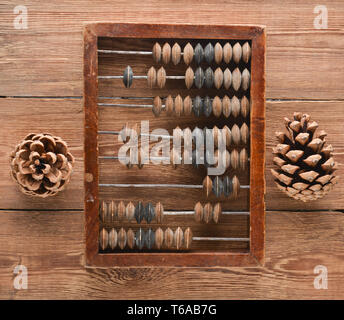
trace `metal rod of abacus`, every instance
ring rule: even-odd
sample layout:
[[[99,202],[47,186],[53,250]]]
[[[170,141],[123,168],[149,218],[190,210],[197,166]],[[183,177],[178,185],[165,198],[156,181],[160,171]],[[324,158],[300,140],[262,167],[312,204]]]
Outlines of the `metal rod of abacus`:
[[[192,237],[192,240],[195,241],[232,241],[249,242],[250,240],[250,238],[245,238],[227,237]]]
[[[203,185],[180,184],[117,184],[105,183],[101,183],[100,182],[99,187],[111,187],[128,188],[132,188],[130,187],[137,188],[178,188],[197,189],[202,189]],[[251,185],[240,185],[241,190],[242,189],[249,189]]]
[[[164,211],[164,215],[173,215],[171,216],[178,215],[194,215],[195,213],[195,211],[191,211],[190,210],[186,211]],[[248,211],[221,211],[222,214],[227,215],[250,215],[250,212]]]

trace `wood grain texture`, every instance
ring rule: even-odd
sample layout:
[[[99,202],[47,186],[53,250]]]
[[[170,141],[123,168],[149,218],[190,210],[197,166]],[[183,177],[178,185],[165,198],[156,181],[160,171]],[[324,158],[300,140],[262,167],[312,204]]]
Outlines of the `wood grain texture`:
[[[266,212],[266,262],[264,267],[244,268],[112,268],[104,269],[98,268],[84,269],[84,244],[83,233],[84,219],[83,212],[12,212],[2,211],[0,215],[0,298],[23,299],[94,299],[132,299],[137,298],[154,299],[208,299],[212,298],[235,299],[343,299],[344,271],[344,253],[342,244],[344,240],[344,215],[339,212]],[[28,269],[28,290],[16,291],[13,287],[13,269],[18,264],[24,264]],[[318,265],[325,265],[328,269],[328,289],[316,290],[313,284],[315,276],[314,267]]]
[[[25,1],[29,14],[28,30],[18,30],[13,28],[13,8],[18,4],[11,1],[3,1],[1,5],[0,18],[0,54],[1,58],[0,79],[0,95],[5,96],[27,95],[36,96],[82,96],[82,29],[84,23],[97,21],[167,23],[246,24],[267,25],[267,72],[266,79],[267,87],[266,98],[293,98],[341,99],[344,86],[342,79],[343,60],[342,53],[344,46],[343,27],[344,3],[340,1],[322,1],[322,5],[328,6],[329,30],[314,30],[313,21],[316,16],[312,11],[318,4],[315,0],[299,1],[294,0],[284,1],[264,1],[254,4],[247,2],[239,4],[233,0],[221,4],[221,11],[216,0],[201,2],[194,0],[185,2],[181,5],[174,1],[151,0],[139,5],[136,0],[126,1],[73,1],[69,0],[46,4],[35,1]],[[327,78],[326,85],[322,82],[325,74]]]

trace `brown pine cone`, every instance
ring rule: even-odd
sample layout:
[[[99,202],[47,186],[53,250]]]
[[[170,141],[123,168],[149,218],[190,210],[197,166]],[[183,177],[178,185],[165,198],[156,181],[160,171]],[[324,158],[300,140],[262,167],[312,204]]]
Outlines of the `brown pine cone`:
[[[294,113],[294,120],[284,118],[287,133],[281,132],[275,132],[279,143],[273,150],[274,157],[273,162],[278,166],[277,170],[271,170],[278,188],[290,197],[304,202],[321,198],[329,192],[337,181],[339,176],[334,176],[334,171],[338,168],[332,156],[333,149],[331,145],[326,146],[326,132],[322,130],[316,134],[318,125],[315,121],[311,121],[310,116],[306,114]]]
[[[49,134],[37,134],[31,133],[25,137],[23,141],[17,145],[11,156],[11,174],[15,180],[19,185],[21,191],[26,194],[33,196],[46,197],[54,195],[65,188],[70,179],[73,168],[74,158],[69,151],[66,143],[59,137],[53,136]]]

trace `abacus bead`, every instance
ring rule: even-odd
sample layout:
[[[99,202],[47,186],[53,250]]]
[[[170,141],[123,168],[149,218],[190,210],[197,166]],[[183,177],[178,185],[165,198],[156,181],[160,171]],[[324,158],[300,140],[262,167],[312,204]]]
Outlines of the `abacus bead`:
[[[213,192],[216,197],[220,197],[222,195],[223,191],[223,184],[222,179],[218,176],[217,175],[214,179],[213,184]]]
[[[231,103],[230,98],[226,95],[225,95],[222,100],[222,108],[223,114],[227,119],[230,116],[231,112]]]
[[[214,146],[217,146],[218,144],[219,132],[220,134],[218,127],[216,126],[214,126],[212,130],[213,139],[214,143]]]
[[[145,236],[145,245],[149,250],[153,248],[155,241],[155,233],[150,227],[147,231],[146,229]]]
[[[194,80],[194,73],[191,67],[188,67],[185,74],[185,82],[187,89],[190,89],[192,87]]]
[[[242,60],[246,63],[248,63],[249,60],[251,55],[251,48],[248,42],[245,42],[243,46],[242,47]]]
[[[238,91],[240,89],[241,83],[241,73],[239,69],[240,68],[236,68],[232,73],[232,86],[235,91]]]
[[[136,246],[138,249],[142,250],[145,244],[145,231],[141,228],[139,228],[136,232],[135,238]]]
[[[187,115],[191,115],[192,109],[192,100],[190,96],[186,96],[184,99],[184,114]]]
[[[227,64],[231,61],[232,57],[232,46],[228,42],[224,45],[223,50],[223,59],[226,64]]]
[[[110,222],[114,222],[117,218],[117,208],[116,204],[114,200],[111,200],[109,204],[108,203],[109,217]]]
[[[210,204],[209,202],[205,204],[204,209],[203,220],[205,223],[209,223],[210,222],[212,218],[212,214],[213,210],[211,203]]]
[[[175,43],[172,48],[172,61],[174,65],[176,65],[180,62],[181,56],[181,48],[178,43]]]
[[[223,74],[223,84],[225,89],[227,90],[231,87],[232,79],[232,75],[229,69],[227,68],[226,68]]]
[[[234,124],[231,131],[232,136],[232,140],[235,145],[238,145],[240,142],[241,138],[240,131],[239,127],[235,124]]]
[[[205,84],[207,88],[212,88],[214,84],[214,74],[213,70],[209,67],[208,67],[205,72]]]
[[[249,88],[250,82],[250,72],[245,68],[242,73],[242,75],[241,88],[245,91]]]
[[[162,108],[162,101],[160,97],[158,96],[157,96],[154,98],[152,111],[155,116],[158,117],[160,115]]]
[[[233,188],[232,179],[231,179],[227,176],[225,176],[223,180],[224,189],[224,193],[225,197],[229,197],[232,193],[233,192]]]
[[[120,221],[124,220],[126,212],[126,208],[124,202],[122,201],[120,201],[117,208],[117,212],[118,220]]]
[[[145,218],[147,222],[147,223],[151,223],[152,219],[153,220],[155,216],[155,210],[153,205],[150,202],[146,205],[145,210]]]
[[[204,58],[204,51],[202,45],[199,43],[198,43],[195,48],[194,52],[195,60],[197,64],[200,64]]]
[[[213,221],[216,223],[218,223],[220,219],[222,212],[221,204],[220,203],[216,203],[214,207],[213,214]]]
[[[173,229],[167,228],[164,233],[164,244],[166,248],[172,248],[174,240],[174,234],[172,230]]]
[[[201,97],[200,96],[196,96],[194,102],[193,111],[195,115],[195,116],[199,117],[201,115],[203,108],[203,101]]]
[[[241,104],[240,102],[241,108],[241,114],[244,118],[247,117],[250,111],[250,103],[246,96],[243,96],[241,100]]]
[[[226,170],[230,165],[231,161],[231,157],[229,151],[226,149],[224,150],[220,153],[221,161],[222,161],[222,165],[225,167]]]
[[[117,232],[113,227],[110,232],[108,234],[108,242],[109,246],[113,251],[116,248],[117,244]]]
[[[231,167],[235,170],[239,168],[239,154],[237,150],[235,149],[233,149],[231,153]]]
[[[138,222],[136,223],[141,223],[143,219],[144,215],[144,208],[142,203],[141,201],[139,202],[138,203],[135,208],[135,213],[134,213],[136,221]]]
[[[130,228],[127,232],[127,246],[131,249],[133,249],[135,246],[135,235],[134,231]]]
[[[241,141],[243,144],[247,144],[249,137],[249,129],[246,123],[243,123],[240,129]]]
[[[181,116],[183,113],[183,101],[182,97],[178,94],[175,99],[174,104],[174,109],[175,113],[177,116]]]
[[[103,200],[102,202],[101,200],[101,203],[99,211],[99,216],[101,221],[105,223],[107,222],[108,218],[108,207],[107,202]]]
[[[209,64],[211,64],[214,60],[214,48],[212,44],[210,43],[208,43],[207,46],[206,46],[204,51],[205,59],[208,63]]]
[[[221,45],[218,41],[215,45],[214,50],[214,58],[216,63],[219,64],[222,62],[223,54],[223,50]]]
[[[155,209],[156,217],[156,222],[158,223],[162,223],[164,214],[164,209],[162,204],[160,203],[162,202],[158,202],[156,205]]]
[[[161,59],[161,54],[162,50],[160,44],[156,42],[154,45],[152,50],[153,54],[153,58],[156,63],[159,63]]]
[[[160,89],[165,87],[166,81],[166,72],[164,68],[162,67],[160,67],[157,73],[157,84]]]
[[[203,181],[203,188],[205,192],[207,197],[211,194],[212,189],[213,185],[212,181],[209,176],[206,176]]]
[[[245,148],[244,148],[240,151],[239,156],[240,168],[241,170],[245,170],[247,166],[248,157],[247,152]]]
[[[203,87],[204,81],[204,72],[202,68],[200,67],[199,66],[196,70],[194,77],[195,77],[195,84],[196,88],[200,89],[201,88]]]
[[[184,232],[184,246],[186,249],[190,249],[191,247],[193,236],[192,232],[190,227],[188,227]]]
[[[240,103],[239,99],[235,96],[233,96],[231,100],[231,112],[234,118],[238,117],[240,114]]]
[[[152,88],[156,85],[157,77],[156,69],[153,67],[151,67],[148,71],[147,75],[147,79],[148,85],[151,89]]]
[[[128,221],[131,221],[134,217],[135,211],[135,207],[133,203],[131,202],[129,202],[126,207],[126,217]]]
[[[104,250],[108,247],[108,233],[106,229],[104,228],[103,227],[100,233],[99,240],[99,244],[101,249]]]
[[[211,115],[212,111],[212,103],[211,99],[207,96],[204,98],[203,107],[203,114],[207,117],[209,117]]]
[[[119,248],[123,250],[125,248],[127,240],[126,231],[125,232],[124,228],[121,228],[118,233],[118,238],[117,240]]]
[[[228,148],[231,144],[232,140],[232,134],[230,129],[225,125],[222,129],[222,132],[225,137],[226,145]]]
[[[171,56],[171,48],[169,44],[167,43],[165,43],[162,48],[162,59],[164,64],[168,64],[170,62]]]
[[[131,67],[129,66],[127,66],[124,71],[123,76],[123,82],[126,88],[130,88],[131,84],[132,86],[133,76],[133,72]]]
[[[165,101],[165,106],[167,115],[172,115],[174,111],[174,103],[173,99],[171,95],[168,95]]]
[[[156,229],[155,234],[155,245],[157,249],[161,249],[164,241],[164,234],[163,230],[159,227],[160,228]]]
[[[194,208],[194,213],[195,221],[198,222],[202,222],[203,220],[203,207],[201,203],[199,202],[197,202]]]
[[[221,99],[217,96],[215,96],[212,103],[213,115],[214,113],[215,117],[220,117],[220,116],[222,112],[222,103]]]
[[[184,235],[182,229],[179,227],[175,230],[174,235],[174,243],[176,247],[177,250],[181,249],[183,245]]]
[[[240,62],[242,55],[242,48],[239,42],[237,42],[233,47],[233,59],[236,64],[238,64]]]
[[[215,71],[214,76],[214,84],[216,89],[220,89],[221,88],[223,83],[224,77],[223,71],[219,68],[218,67]]]
[[[188,42],[184,48],[183,53],[183,59],[185,64],[188,65],[190,64],[192,60],[194,55],[194,51],[192,45],[189,43]]]
[[[232,180],[233,188],[233,196],[235,200],[238,196],[240,189],[240,183],[237,177],[235,175]]]

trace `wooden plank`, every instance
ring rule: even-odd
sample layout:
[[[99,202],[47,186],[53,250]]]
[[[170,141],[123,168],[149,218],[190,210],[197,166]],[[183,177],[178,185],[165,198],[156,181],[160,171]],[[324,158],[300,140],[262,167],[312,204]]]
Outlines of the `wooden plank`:
[[[84,239],[83,232],[84,220],[82,212],[15,212],[1,211],[0,218],[0,298],[5,299],[67,299],[138,299],[142,298],[149,299],[262,299],[343,299],[344,271],[344,250],[342,244],[344,240],[344,215],[340,212],[266,212],[266,253],[265,266],[250,268],[126,268],[104,269],[96,268],[84,269]],[[17,264],[24,264],[28,269],[28,290],[14,290],[13,285],[13,270]],[[318,290],[314,288],[314,267],[322,264],[328,269],[328,290]]]
[[[344,3],[340,1],[322,1],[328,8],[329,30],[314,30],[313,21],[317,14],[312,13],[316,4],[313,0],[301,1],[266,1],[255,4],[245,2],[238,5],[234,0],[223,3],[220,11],[216,1],[199,2],[194,0],[179,6],[169,1],[153,0],[138,4],[138,0],[124,1],[117,1],[115,6],[112,1],[79,1],[62,1],[48,6],[36,1],[26,2],[29,14],[29,27],[25,30],[18,30],[13,27],[13,9],[15,5],[11,0],[5,3],[0,14],[0,54],[1,58],[0,79],[0,96],[26,95],[31,96],[82,96],[82,27],[85,22],[100,21],[166,23],[181,23],[236,24],[255,24],[267,26],[267,82],[266,97],[271,98],[284,98],[341,99],[344,85],[341,72],[343,65],[342,53],[344,46],[343,27]]]

